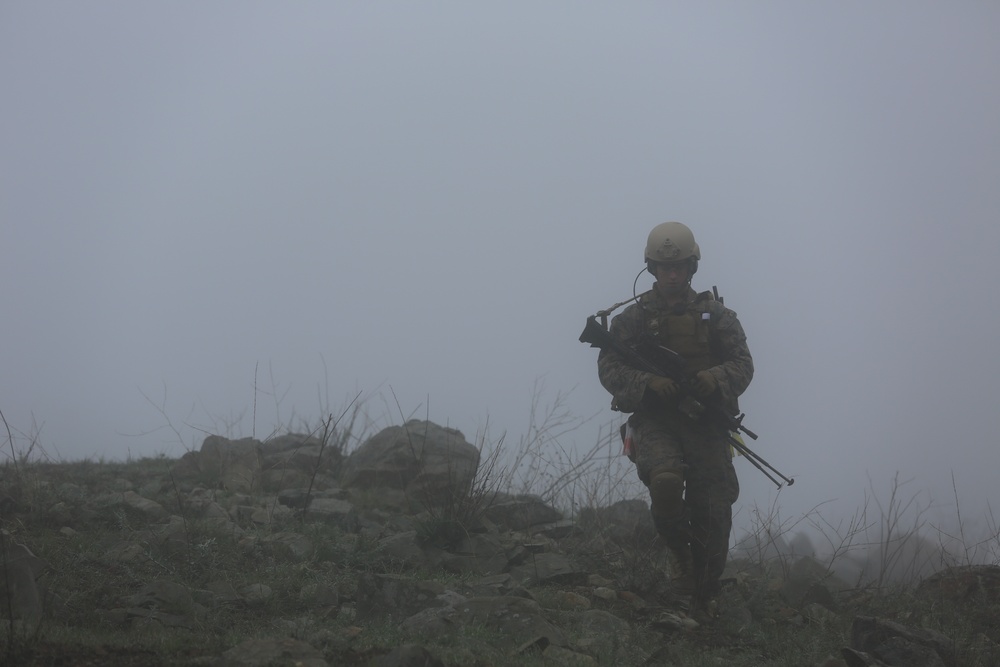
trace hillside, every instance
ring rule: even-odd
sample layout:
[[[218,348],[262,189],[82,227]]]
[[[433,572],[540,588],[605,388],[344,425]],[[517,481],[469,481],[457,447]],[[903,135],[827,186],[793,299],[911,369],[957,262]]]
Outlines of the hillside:
[[[731,560],[717,618],[699,622],[688,616],[686,600],[671,594],[665,561],[643,501],[579,508],[572,517],[532,496],[507,494],[489,459],[457,432],[423,421],[383,430],[348,456],[321,438],[290,434],[264,442],[208,437],[200,450],[178,459],[156,458],[125,462],[9,462],[0,469],[3,559],[0,580],[0,659],[11,665],[345,665],[482,667],[512,665],[848,665],[1000,665],[1000,567],[983,565],[943,570],[911,587],[849,585],[816,559]]]

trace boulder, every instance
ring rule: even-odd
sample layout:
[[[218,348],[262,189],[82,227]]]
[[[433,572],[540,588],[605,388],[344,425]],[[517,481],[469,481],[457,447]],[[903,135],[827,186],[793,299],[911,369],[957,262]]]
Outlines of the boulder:
[[[392,649],[385,655],[376,657],[372,663],[374,667],[443,667],[444,664],[424,647],[418,644],[405,644]]]
[[[535,601],[519,597],[495,596],[473,598],[457,601],[444,607],[426,608],[403,621],[400,626],[404,633],[413,637],[425,637],[429,635],[443,635],[459,632],[461,628],[471,626],[488,627],[497,634],[494,641],[528,646],[537,644],[547,646],[551,644],[565,646],[567,642],[565,633],[546,618],[544,610]]]
[[[484,516],[498,527],[510,530],[520,531],[542,524],[550,524],[561,520],[563,516],[559,511],[544,502],[540,497],[533,495],[519,495],[517,496],[499,497],[484,511]]]
[[[345,489],[375,491],[377,499],[381,489],[401,492],[413,507],[449,507],[468,495],[479,464],[480,456],[479,450],[467,441],[458,430],[442,427],[428,421],[411,420],[404,425],[386,428],[367,441],[351,454],[344,463],[341,484]]]
[[[829,568],[810,557],[804,557],[797,560],[791,567],[781,589],[782,597],[791,605],[797,607],[804,607],[813,603],[817,603],[829,609],[837,608],[839,594],[849,589],[849,585],[831,572]]]
[[[159,520],[169,516],[169,513],[164,507],[158,503],[142,496],[134,491],[129,490],[121,493],[121,503],[130,507],[142,513],[148,518],[152,520]]]
[[[851,630],[851,650],[874,657],[883,664],[901,667],[953,667],[956,663],[955,645],[952,639],[938,632],[929,629],[909,627],[886,619],[871,617],[859,616],[854,619]],[[844,652],[846,658],[850,652]]]
[[[204,441],[197,458],[197,466],[200,473],[213,485],[230,491],[242,493],[254,493],[260,489],[262,465],[261,442],[251,438],[232,440],[216,435],[209,435]]]
[[[590,534],[601,533],[610,541],[616,543],[652,542],[657,535],[648,502],[637,499],[619,501],[607,507],[589,507],[581,509],[578,523],[581,529]]]
[[[586,583],[588,573],[574,561],[568,557],[558,553],[545,552],[529,555],[522,564],[510,567],[510,573],[515,579],[521,581],[526,586],[551,585],[581,585]]]
[[[918,594],[936,597],[959,603],[967,603],[973,601],[980,601],[990,605],[1000,604],[1000,565],[971,565],[967,566],[951,567],[940,571],[921,581],[917,587]]]
[[[384,574],[364,574],[358,579],[357,612],[362,618],[375,618],[387,616],[399,621],[428,608],[441,608],[449,605],[445,587],[439,582],[400,575]]]
[[[249,639],[223,653],[217,664],[221,667],[267,667],[273,665],[295,664],[304,667],[324,667],[329,664],[324,658],[322,652],[304,641],[291,638],[263,638],[261,639]]]
[[[262,457],[265,470],[290,469],[309,474],[316,472],[324,472],[336,474],[343,460],[343,453],[328,442],[325,446],[319,438],[308,434],[289,433],[266,441],[262,447]]]

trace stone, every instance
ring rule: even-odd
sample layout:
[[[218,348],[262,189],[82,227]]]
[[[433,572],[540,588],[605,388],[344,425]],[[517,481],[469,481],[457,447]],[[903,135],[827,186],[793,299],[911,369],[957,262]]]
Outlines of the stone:
[[[218,667],[268,667],[280,665],[295,665],[299,667],[328,667],[328,663],[321,652],[306,642],[289,638],[279,638],[275,639],[249,639],[223,653],[218,663]]]
[[[524,563],[509,570],[515,579],[519,579],[523,585],[528,586],[551,584],[568,585],[582,585],[586,583],[588,573],[568,557],[558,553],[547,552],[533,555],[525,559]]]
[[[122,493],[120,497],[120,502],[125,505],[137,510],[154,521],[166,517],[170,514],[163,506],[156,502],[146,498],[133,491],[129,490]]]
[[[465,440],[461,432],[426,421],[411,420],[403,426],[390,427],[378,433],[355,450],[344,462],[341,483],[344,488],[371,490],[383,487],[400,491],[412,502],[425,507],[449,506],[468,495],[479,464],[479,450]]]
[[[377,657],[372,663],[373,667],[444,667],[444,664],[425,648],[417,644],[404,644],[393,649],[385,655]]]
[[[881,660],[880,655],[893,656],[909,655],[921,657],[922,662],[894,662],[889,664],[907,665],[911,667],[932,667],[938,665],[955,665],[955,644],[949,637],[933,630],[921,628],[913,628],[885,619],[861,616],[856,616],[852,624],[851,633],[851,649],[869,654]],[[931,649],[941,663],[931,659],[925,648]]]
[[[198,471],[204,476],[209,478],[213,485],[237,493],[254,493],[260,490],[262,465],[261,442],[251,438],[232,440],[216,435],[211,435],[205,438],[197,458]]]
[[[499,498],[485,509],[484,516],[499,528],[510,530],[519,531],[543,524],[552,524],[559,521],[563,518],[560,512],[542,501],[538,496],[530,495],[521,495]]]
[[[291,532],[279,532],[263,537],[260,542],[261,547],[268,550],[276,556],[294,562],[302,562],[308,560],[315,552],[315,546],[309,538],[299,533]]]
[[[591,656],[573,651],[560,646],[548,645],[542,652],[543,657],[546,659],[567,667],[596,667],[599,663]]]
[[[833,610],[838,606],[837,595],[850,588],[848,584],[830,571],[831,570],[811,557],[803,557],[793,563],[782,585],[781,592],[782,597],[792,606],[800,607],[816,603]]]
[[[187,616],[194,618],[203,614],[206,610],[195,601],[191,591],[183,585],[168,579],[159,579],[150,582],[145,585],[135,594],[126,599],[126,604],[132,608],[152,609],[167,614]]]
[[[947,568],[933,574],[920,582],[915,591],[921,595],[932,596],[958,603],[965,603],[976,600],[989,605],[1000,603],[1000,565],[972,565]]]

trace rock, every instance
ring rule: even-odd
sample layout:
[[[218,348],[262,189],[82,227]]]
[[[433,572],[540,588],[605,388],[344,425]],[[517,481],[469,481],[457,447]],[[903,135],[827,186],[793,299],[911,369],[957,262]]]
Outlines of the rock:
[[[558,591],[554,594],[553,599],[559,608],[579,610],[587,610],[591,608],[591,603],[589,599],[577,593],[570,591]]]
[[[176,582],[166,579],[159,579],[151,582],[143,586],[138,592],[127,599],[127,604],[131,607],[137,607],[155,609],[174,614],[192,614],[205,611],[199,608],[188,588]]]
[[[264,442],[262,452],[266,468],[293,468],[310,474],[319,471],[335,474],[343,460],[343,453],[328,443],[325,447],[319,438],[305,434],[290,433]]]
[[[604,508],[582,508],[579,517],[579,526],[586,533],[600,533],[613,542],[630,544],[639,541],[650,544],[655,541],[657,534],[653,523],[649,505],[646,501],[636,499],[620,501]]]
[[[172,614],[154,609],[137,607],[109,610],[109,618],[123,625],[128,624],[139,626],[160,626],[176,628],[194,629],[195,622],[192,616],[180,614]]]
[[[101,556],[102,561],[108,563],[133,563],[148,560],[148,556],[145,549],[138,543],[126,541],[122,541],[108,548]]]
[[[975,565],[973,566],[951,567],[933,574],[920,582],[916,590],[917,594],[937,597],[959,603],[965,603],[976,600],[989,605],[994,605],[1000,602],[1000,565]]]
[[[785,579],[780,593],[788,603],[794,607],[802,607],[813,603],[817,603],[829,609],[836,609],[838,604],[837,595],[850,588],[848,584],[835,575],[827,568],[811,557],[804,557],[797,560],[790,569]]]
[[[256,583],[247,586],[240,590],[240,594],[247,603],[258,606],[262,605],[268,601],[273,597],[273,590],[265,584],[260,583]]]
[[[519,645],[538,643],[540,647],[552,644],[563,646],[567,643],[563,631],[547,619],[544,612],[537,602],[519,597],[493,596],[467,599],[458,604],[444,606],[436,609],[428,608],[404,620],[401,626],[407,634],[414,637],[452,634],[465,626],[488,626],[498,633],[496,641],[502,641],[504,647],[509,642]]]
[[[538,496],[528,495],[519,495],[499,499],[487,507],[484,513],[485,518],[492,522],[499,528],[517,531],[521,531],[542,524],[551,524],[559,521],[563,518],[560,512],[543,502]]]
[[[372,663],[373,667],[445,667],[443,663],[422,646],[415,644],[405,644],[391,650],[388,654],[376,658]]]
[[[209,505],[216,504],[215,492],[200,486],[196,486],[187,493],[182,504],[185,516],[194,517],[202,516],[205,510]]]
[[[471,598],[464,603],[453,608],[446,608],[442,612],[449,620],[458,625],[487,625],[494,629],[508,641],[519,645],[538,637],[545,637],[550,644],[566,646],[566,638],[562,630],[549,621],[541,607],[535,601],[523,598],[498,596],[499,597]]]
[[[449,637],[456,633],[460,626],[453,620],[457,614],[454,608],[428,608],[418,612],[400,622],[400,629],[409,637],[416,639],[420,639],[428,637]]]
[[[585,585],[589,573],[567,557],[557,553],[546,552],[537,554],[525,559],[524,564],[511,568],[510,572],[514,578],[520,580],[524,586],[529,586],[550,584],[569,585]]]
[[[900,636],[895,636],[887,639],[872,651],[873,655],[887,665],[903,667],[945,667],[946,664],[940,655],[931,647],[914,642]]]
[[[434,561],[418,539],[418,534],[415,530],[390,535],[378,541],[379,556],[396,562],[410,569],[419,569],[427,566]]]
[[[955,666],[955,645],[949,637],[932,630],[920,628],[912,628],[888,620],[872,617],[857,616],[852,623],[850,649],[868,654],[890,665],[905,665],[909,667],[934,667],[938,665]],[[891,662],[887,660],[904,660],[901,662]],[[917,662],[907,662],[911,659],[918,660]]]
[[[503,572],[508,563],[505,545],[494,535],[487,535],[478,534],[467,536],[446,553],[441,554],[442,566],[448,571],[461,574],[470,573],[485,575]]]
[[[627,635],[632,629],[628,621],[607,611],[596,609],[583,609],[583,610],[552,613],[551,618],[559,623],[560,627],[567,629],[572,629],[574,636],[588,638],[592,640],[601,637],[619,637]]]
[[[656,630],[667,634],[671,634],[676,632],[692,630],[698,627],[697,623],[688,618],[683,618],[677,614],[668,612],[664,612],[651,622],[651,627]]]
[[[833,624],[838,616],[826,606],[818,603],[808,603],[803,607],[802,612],[804,617],[808,622],[821,628],[825,628],[828,624]]]
[[[245,526],[255,525],[256,526],[264,526],[271,525],[290,518],[293,514],[293,510],[281,505],[274,503],[269,503],[266,507],[242,505],[236,507],[229,513],[240,525]]]
[[[598,663],[593,657],[564,648],[560,646],[548,645],[542,652],[543,657],[547,660],[553,661],[554,663],[568,667],[597,667]]]
[[[598,586],[592,590],[594,596],[608,602],[612,602],[616,600],[618,596],[616,591],[608,587]]]
[[[81,486],[73,483],[66,482],[58,485],[56,493],[61,500],[78,503],[85,498],[84,490]],[[131,488],[131,486],[124,487],[113,483],[112,489],[118,491],[123,491]]]
[[[209,479],[212,485],[230,491],[242,493],[254,493],[260,490],[262,465],[261,442],[251,438],[245,438],[238,440],[230,440],[214,434],[205,438],[197,458],[197,464],[200,474]]]
[[[448,507],[469,493],[479,462],[479,450],[467,441],[458,430],[442,427],[427,421],[412,420],[403,426],[396,426],[385,429],[367,441],[351,454],[344,463],[341,482],[344,488],[370,491],[385,488],[400,491],[417,506]]]
[[[334,608],[339,606],[340,602],[340,596],[338,590],[332,586],[321,583],[315,583],[304,586],[299,593],[299,599],[304,602],[322,608]]]
[[[357,612],[361,617],[386,616],[398,620],[402,620],[428,608],[440,608],[449,606],[447,599],[441,597],[446,591],[443,585],[437,582],[397,575],[381,574],[379,575],[364,575],[359,579],[357,596],[358,604]]]
[[[335,498],[322,497],[311,499],[306,510],[306,516],[318,521],[341,528],[350,532],[357,530],[358,524],[358,515],[354,505],[348,501]]]
[[[582,534],[582,530],[578,526],[577,522],[570,519],[565,519],[560,521],[532,526],[529,530],[532,536],[540,536],[555,540],[564,539],[571,536]]]
[[[133,491],[129,490],[122,493],[120,497],[120,502],[125,505],[137,510],[153,521],[167,517],[170,513],[163,506],[156,502],[146,498]]]
[[[211,581],[206,584],[204,590],[209,593],[213,605],[225,604],[229,604],[242,601],[242,597],[236,590],[232,583],[222,580]]]
[[[306,507],[313,498],[306,488],[286,488],[278,491],[277,496],[278,502],[285,506],[295,509],[302,509]]]
[[[469,586],[473,596],[484,597],[509,594],[519,586],[508,572],[500,574],[485,576],[469,582]]]
[[[343,452],[328,442],[325,446],[319,438],[305,434],[290,433],[264,442],[262,446],[262,464],[264,477],[270,490],[278,490],[299,484],[312,485],[315,492],[328,487],[328,480],[333,479],[337,476],[344,460]]]
[[[832,656],[828,656],[823,662],[814,664],[814,667],[848,667],[847,663],[843,660],[836,658]]]
[[[296,562],[302,562],[307,560],[315,553],[315,546],[309,538],[301,534],[293,532],[279,532],[263,537],[260,542],[260,546],[277,557]]]
[[[275,667],[294,664],[298,667],[328,667],[328,663],[324,658],[322,652],[303,641],[289,638],[281,639],[253,639],[245,641],[223,653],[218,663],[218,667]]]

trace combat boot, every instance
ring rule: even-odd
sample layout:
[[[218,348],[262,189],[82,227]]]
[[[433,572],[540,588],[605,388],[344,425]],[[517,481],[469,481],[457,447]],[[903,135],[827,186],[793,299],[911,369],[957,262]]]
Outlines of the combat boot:
[[[715,622],[718,616],[718,601],[714,598],[707,598],[699,593],[695,593],[692,597],[688,616],[694,620],[700,625],[707,625]]]

